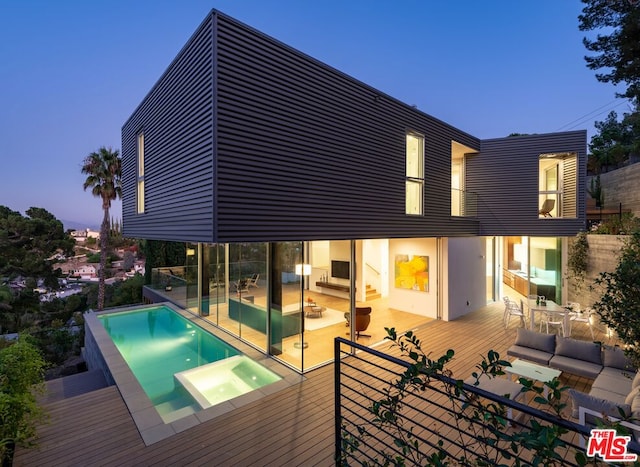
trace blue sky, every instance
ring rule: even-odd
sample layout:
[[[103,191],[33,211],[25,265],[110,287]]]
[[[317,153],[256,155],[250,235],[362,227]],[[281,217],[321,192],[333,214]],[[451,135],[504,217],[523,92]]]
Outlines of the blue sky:
[[[84,156],[104,145],[120,150],[120,128],[213,7],[420,110],[481,138],[503,137],[511,133],[540,133],[586,128],[591,138],[594,120],[603,120],[611,109],[621,113],[628,110],[624,101],[615,98],[615,87],[598,82],[583,60],[585,51],[577,19],[582,7],[580,0],[459,0],[454,2],[429,0],[126,0],[100,1],[2,0],[0,7],[0,204],[23,213],[32,206],[45,208],[61,220],[98,225],[102,217],[101,202],[82,189],[85,176],[79,172]],[[112,207],[112,217],[121,218],[121,204],[118,200]]]

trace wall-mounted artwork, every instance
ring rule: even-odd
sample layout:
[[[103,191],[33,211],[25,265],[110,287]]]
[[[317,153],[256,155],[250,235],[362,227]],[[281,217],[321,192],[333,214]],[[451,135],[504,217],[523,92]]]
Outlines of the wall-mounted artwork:
[[[398,288],[428,292],[429,286],[429,256],[397,254],[395,258],[395,287]]]

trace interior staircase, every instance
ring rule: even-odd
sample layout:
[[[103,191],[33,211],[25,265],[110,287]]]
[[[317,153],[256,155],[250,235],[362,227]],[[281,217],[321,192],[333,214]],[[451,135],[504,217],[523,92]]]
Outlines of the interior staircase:
[[[381,298],[381,294],[375,289],[370,286],[372,285],[367,284],[366,287],[366,301],[373,300],[380,298]]]

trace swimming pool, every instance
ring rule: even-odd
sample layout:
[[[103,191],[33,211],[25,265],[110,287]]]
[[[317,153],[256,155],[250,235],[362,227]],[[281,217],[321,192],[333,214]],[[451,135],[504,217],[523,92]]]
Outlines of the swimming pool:
[[[134,310],[102,314],[97,317],[165,423],[210,407],[280,380],[280,376],[244,355],[234,347],[216,337],[168,306],[161,305]]]

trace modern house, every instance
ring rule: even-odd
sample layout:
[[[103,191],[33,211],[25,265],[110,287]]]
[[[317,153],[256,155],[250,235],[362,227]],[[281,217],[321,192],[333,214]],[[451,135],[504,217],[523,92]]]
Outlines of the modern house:
[[[213,9],[122,127],[123,236],[184,243],[186,255],[180,264],[159,264],[152,283],[143,293],[148,302],[168,300],[188,308],[268,354],[301,371],[331,360],[332,335],[356,334],[356,307],[372,307],[367,334],[382,333],[387,326],[403,331],[431,319],[453,320],[498,299],[507,292],[525,296],[532,292],[562,301],[567,239],[585,227],[586,131],[528,135],[482,140],[375,89]],[[358,341],[376,343],[378,334]]]

